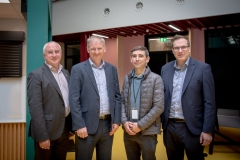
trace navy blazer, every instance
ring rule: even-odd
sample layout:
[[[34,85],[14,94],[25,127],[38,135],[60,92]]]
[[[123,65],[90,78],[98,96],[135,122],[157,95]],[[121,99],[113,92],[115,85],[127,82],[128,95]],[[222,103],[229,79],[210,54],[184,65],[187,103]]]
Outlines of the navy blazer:
[[[214,79],[212,74],[210,65],[190,58],[189,63],[185,77],[183,85],[181,98],[183,115],[186,121],[187,126],[192,133],[200,136],[201,132],[214,133],[215,123],[216,117],[215,94]],[[167,125],[169,116],[171,102],[173,89],[173,85],[174,67],[175,60],[164,65],[161,70],[161,75],[164,82],[165,103],[165,107],[164,112],[162,115],[162,121],[163,129],[165,129]]]
[[[31,116],[31,120],[29,128],[29,135],[37,142],[49,139],[51,140],[55,140],[61,137],[66,121],[69,132],[71,131],[72,126],[71,113],[65,119],[65,106],[63,98],[59,87],[57,82],[54,77],[49,68],[45,63],[42,66],[28,74],[27,89],[28,103]],[[68,71],[64,69],[61,69],[68,83],[70,78]]]
[[[69,92],[69,100],[70,106],[73,122],[73,130],[78,130],[78,129],[86,127],[89,134],[94,134],[97,130],[99,122],[100,102],[100,98],[97,86],[92,68],[89,59],[85,61],[80,63],[73,66],[71,70],[71,74]],[[112,123],[119,124],[121,123],[121,101],[117,71],[116,67],[106,62],[104,67],[106,79],[108,93],[111,118]],[[109,131],[111,130],[111,126],[109,126]]]

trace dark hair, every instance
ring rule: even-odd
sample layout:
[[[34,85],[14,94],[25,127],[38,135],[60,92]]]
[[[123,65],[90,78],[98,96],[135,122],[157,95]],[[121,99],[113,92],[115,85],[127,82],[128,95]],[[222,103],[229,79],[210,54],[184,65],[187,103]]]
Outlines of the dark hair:
[[[142,46],[137,46],[133,48],[131,52],[131,57],[132,55],[132,53],[135,51],[139,51],[137,50],[144,51],[145,51],[145,54],[147,58],[149,55],[149,53],[146,47]]]
[[[189,41],[185,36],[179,35],[176,34],[171,41],[172,43],[172,47],[173,49],[173,45],[174,41],[181,39],[183,39],[187,40],[187,44],[190,48],[190,42]]]

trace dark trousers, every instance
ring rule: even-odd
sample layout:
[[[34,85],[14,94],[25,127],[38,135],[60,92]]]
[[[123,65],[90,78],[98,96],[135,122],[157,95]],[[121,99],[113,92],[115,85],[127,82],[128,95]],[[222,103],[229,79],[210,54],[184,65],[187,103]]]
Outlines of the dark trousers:
[[[99,120],[99,125],[97,131],[94,135],[88,135],[88,137],[86,138],[79,138],[78,136],[78,153],[77,160],[92,160],[94,149],[96,146],[96,159],[99,160],[111,160],[112,148],[113,140],[113,136],[111,136],[109,135],[111,122],[110,123],[110,118],[103,120]]]
[[[51,140],[50,143],[50,148],[49,150],[40,148],[39,143],[39,142],[34,141],[35,153],[35,160],[66,160],[66,157],[69,144],[69,132],[65,124],[64,130],[62,135],[59,139],[55,140]]]
[[[168,160],[183,160],[184,158],[184,150],[185,150],[188,160],[204,160],[203,151],[204,147],[200,144],[200,135],[193,135],[189,130],[185,122],[175,122],[169,121],[167,127],[163,131],[163,139],[167,154]]]
[[[156,160],[155,151],[156,153],[156,146],[158,142],[157,139],[157,135],[143,135],[140,133],[139,133],[135,135],[130,135],[125,132],[124,133],[124,143],[127,156],[127,159],[130,160],[140,160],[141,158],[141,153],[142,155],[142,159],[145,160]]]

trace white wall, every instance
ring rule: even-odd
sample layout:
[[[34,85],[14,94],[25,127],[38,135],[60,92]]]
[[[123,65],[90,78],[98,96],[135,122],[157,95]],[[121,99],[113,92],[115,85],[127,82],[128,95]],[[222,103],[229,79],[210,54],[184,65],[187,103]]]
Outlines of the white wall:
[[[23,63],[23,73],[22,77],[18,78],[0,78],[0,123],[15,122],[26,122],[26,39],[23,43],[23,57],[22,55]],[[25,38],[26,36],[26,21],[24,20],[10,19],[0,19],[0,31],[21,31],[25,32]]]
[[[176,3],[176,0],[119,0],[121,1],[113,0],[66,0],[66,1],[53,2],[52,30],[53,35],[58,35],[71,33],[91,31],[101,29],[114,28],[126,26],[132,26],[136,25],[170,21],[177,20],[195,18],[200,17],[204,17],[236,13],[240,12],[240,0],[185,0],[185,3],[180,5]],[[143,7],[142,11],[138,12],[135,10],[135,6],[138,1],[143,2]],[[105,8],[110,8],[110,14],[106,17],[102,14]]]

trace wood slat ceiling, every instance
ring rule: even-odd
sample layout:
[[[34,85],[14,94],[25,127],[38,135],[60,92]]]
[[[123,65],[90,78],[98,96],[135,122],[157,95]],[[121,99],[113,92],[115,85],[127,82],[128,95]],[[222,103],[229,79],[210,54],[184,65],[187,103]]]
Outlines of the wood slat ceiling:
[[[92,34],[93,33],[102,35],[106,36],[110,38],[115,38],[119,35],[120,36],[129,37],[141,35],[149,35],[167,33],[172,33],[176,32],[177,34],[177,31],[173,29],[168,26],[170,24],[178,28],[182,31],[187,31],[190,29],[200,29],[198,30],[207,29],[213,29],[222,28],[235,27],[240,26],[240,12],[235,14],[224,15],[216,16],[199,18],[182,20],[165,22],[149,24],[140,25],[115,28],[98,30],[88,32],[88,34]],[[63,35],[57,36],[53,36],[53,40],[55,41],[67,43],[74,43],[79,42],[80,36],[81,33],[76,33],[74,34]]]

